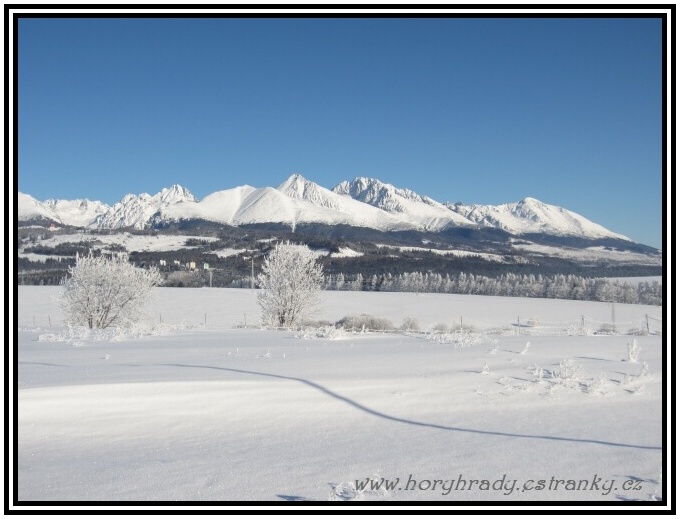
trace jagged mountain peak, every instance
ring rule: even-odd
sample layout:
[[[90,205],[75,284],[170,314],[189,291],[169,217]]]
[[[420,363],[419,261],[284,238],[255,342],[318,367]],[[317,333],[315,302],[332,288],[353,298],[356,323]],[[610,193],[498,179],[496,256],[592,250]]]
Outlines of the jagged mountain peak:
[[[363,176],[341,182],[330,190],[310,180],[295,172],[276,188],[243,186],[212,193],[199,202],[188,189],[178,184],[162,189],[156,194],[128,194],[112,206],[87,200],[51,200],[40,202],[20,192],[18,208],[19,219],[25,221],[40,218],[75,226],[96,228],[147,227],[169,221],[200,219],[235,225],[250,223],[284,223],[292,225],[301,222],[348,225],[385,230],[421,230],[435,232],[458,227],[488,227],[500,229],[511,234],[544,233],[563,236],[628,239],[564,208],[547,204],[533,197],[526,197],[516,202],[493,206],[489,205],[443,204],[409,189],[399,188],[375,178]]]
[[[191,192],[186,188],[178,184],[174,184],[168,188],[164,188],[153,197],[155,199],[165,204],[183,202],[196,202],[197,200]]]
[[[610,231],[602,226],[593,222],[578,214],[559,206],[548,204],[532,197],[526,197],[517,202],[495,205],[467,205],[459,203],[446,205],[449,209],[462,215],[479,225],[501,229],[514,234],[543,233],[562,236],[575,236],[587,238],[600,238],[607,237],[631,241],[626,236]]]
[[[48,205],[39,201],[26,193],[18,192],[17,195],[17,206],[16,208],[18,220],[22,221],[45,220],[53,222],[61,223],[61,219],[57,213]]]
[[[517,207],[518,206],[541,207],[547,206],[548,205],[539,200],[533,197],[526,197],[516,202]]]
[[[307,179],[298,173],[294,173],[284,182],[277,187],[278,191],[290,198],[308,202],[316,206],[333,209],[339,209],[340,205],[337,198],[337,194]]]
[[[414,224],[427,230],[438,231],[454,226],[468,226],[473,224],[464,217],[449,210],[443,205],[426,196],[420,195],[409,189],[399,188],[374,178],[358,177],[351,181],[338,184],[332,191],[371,205],[389,213],[401,216]]]
[[[404,207],[396,200],[399,198],[434,206],[439,203],[429,197],[419,194],[412,190],[405,188],[400,188],[375,178],[367,177],[356,177],[354,180],[341,182],[332,190],[337,193],[348,195],[356,199],[365,201],[372,200],[376,203],[383,201],[386,210],[391,211],[403,211]]]
[[[293,198],[304,198],[305,193],[321,187],[315,183],[308,180],[305,177],[298,173],[294,173],[275,189]]]

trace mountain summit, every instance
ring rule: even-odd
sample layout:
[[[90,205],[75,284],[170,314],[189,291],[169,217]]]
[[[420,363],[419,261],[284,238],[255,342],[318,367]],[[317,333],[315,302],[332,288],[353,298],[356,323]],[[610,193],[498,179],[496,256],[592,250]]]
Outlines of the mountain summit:
[[[24,193],[18,193],[17,217],[20,222],[45,221],[79,227],[104,229],[131,228],[142,229],[179,221],[206,220],[235,226],[258,223],[282,223],[292,228],[301,223],[316,223],[328,225],[343,225],[387,231],[407,230],[437,232],[453,229],[496,228],[514,235],[540,233],[561,236],[572,236],[592,239],[607,238],[631,240],[564,208],[550,205],[529,197],[517,202],[495,206],[442,203],[408,189],[400,188],[373,178],[358,177],[351,181],[344,181],[329,190],[295,173],[277,187],[255,188],[247,185],[215,192],[198,201],[187,188],[175,184],[153,195],[143,193],[139,195],[129,194],[112,206],[87,200],[49,200],[41,202]]]
[[[339,209],[338,198],[329,190],[320,186],[317,184],[308,180],[299,174],[292,174],[285,182],[278,186],[277,190],[288,197],[294,199],[302,200],[317,206],[337,210]]]
[[[345,181],[332,188],[335,193],[345,195],[400,217],[416,226],[429,231],[439,231],[456,226],[473,226],[472,222],[465,217],[451,211],[444,205],[426,196],[420,195],[408,189],[399,188],[376,179],[361,177],[357,177],[351,182]]]
[[[557,206],[546,204],[534,198],[528,197],[517,202],[498,205],[478,205],[446,204],[450,209],[471,221],[481,226],[497,228],[518,235],[532,233],[541,233],[562,236],[577,236],[587,238],[601,238],[606,237],[630,241],[627,237],[609,230],[571,211]]]

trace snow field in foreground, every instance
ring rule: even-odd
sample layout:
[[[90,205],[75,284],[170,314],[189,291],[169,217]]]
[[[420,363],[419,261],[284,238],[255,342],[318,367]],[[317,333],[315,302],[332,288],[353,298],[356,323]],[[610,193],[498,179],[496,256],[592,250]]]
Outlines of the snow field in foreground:
[[[247,290],[161,289],[148,314],[163,314],[164,335],[84,337],[78,340],[46,340],[69,336],[50,297],[57,291],[47,287],[19,287],[18,310],[18,490],[20,500],[294,501],[299,500],[483,501],[498,500],[656,500],[661,496],[662,422],[661,395],[663,342],[661,336],[555,336],[483,335],[465,345],[431,341],[423,334],[347,334],[340,340],[298,338],[294,332],[234,328],[247,312],[249,326],[260,318],[254,296]],[[323,292],[328,300],[321,318],[331,320],[366,311],[399,324],[406,315],[418,319],[422,330],[463,309],[477,328],[505,326],[517,314],[567,321],[583,313],[604,320],[611,316],[610,304],[467,296]],[[616,320],[637,319],[646,313],[661,314],[657,307],[616,305]],[[635,340],[642,349],[637,363],[628,361],[628,344]],[[360,489],[368,478],[383,484],[380,489]],[[51,327],[36,317],[45,313],[50,314]],[[216,316],[200,327],[206,313]]]

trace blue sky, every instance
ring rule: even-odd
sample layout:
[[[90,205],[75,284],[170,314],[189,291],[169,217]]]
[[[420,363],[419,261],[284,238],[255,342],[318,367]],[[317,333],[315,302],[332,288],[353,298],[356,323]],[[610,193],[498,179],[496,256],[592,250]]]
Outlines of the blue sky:
[[[639,242],[658,247],[662,245],[661,96],[661,19],[490,19],[437,18],[425,19],[31,19],[19,20],[18,54],[19,104],[19,190],[38,198],[88,198],[114,203],[128,193],[155,192],[176,182],[188,188],[198,197],[239,185],[277,186],[295,171],[328,188],[357,176],[373,177],[444,201],[485,204],[512,202],[528,196],[572,210]]]

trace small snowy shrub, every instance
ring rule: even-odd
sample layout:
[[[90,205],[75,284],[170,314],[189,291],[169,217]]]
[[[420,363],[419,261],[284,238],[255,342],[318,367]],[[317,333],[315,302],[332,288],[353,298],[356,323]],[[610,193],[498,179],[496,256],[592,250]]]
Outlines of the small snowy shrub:
[[[581,366],[571,359],[563,359],[560,363],[559,368],[547,373],[550,378],[545,380],[552,381],[554,385],[550,387],[551,391],[560,387],[579,391],[590,394],[599,395],[604,395],[609,392],[609,388],[612,384],[608,376],[604,372],[600,372],[598,376],[593,378],[586,377]]]
[[[536,382],[539,383],[541,382],[544,376],[544,371],[541,367],[536,364],[533,365],[526,368],[530,371],[532,375],[536,377]]]
[[[561,360],[558,368],[550,372],[550,377],[556,385],[574,389],[580,389],[584,380],[584,375],[581,366],[572,359],[564,359]]]
[[[586,382],[584,388],[587,393],[603,395],[607,393],[610,385],[609,379],[603,371],[597,377],[591,380]]]
[[[453,344],[457,347],[468,347],[485,343],[497,344],[497,340],[485,336],[479,333],[464,330],[442,333],[433,333],[429,335],[429,340],[444,344]]]
[[[598,329],[597,334],[608,335],[612,335],[616,333],[615,326],[612,324],[604,324]]]
[[[336,323],[337,326],[349,331],[385,331],[394,330],[394,325],[390,320],[383,318],[378,318],[368,314],[361,314],[359,315],[353,315],[345,316]]]
[[[439,323],[430,327],[430,333],[445,333],[450,331],[450,327],[443,323]]]
[[[637,362],[641,351],[641,346],[638,344],[636,339],[633,339],[632,342],[628,343],[628,360],[631,362]]]
[[[417,319],[410,317],[406,317],[403,321],[401,328],[402,330],[410,332],[417,332],[420,330],[419,325]]]
[[[116,342],[133,338],[139,338],[153,336],[162,336],[167,335],[178,330],[186,330],[199,328],[203,325],[189,323],[185,321],[177,324],[160,323],[152,324],[141,321],[133,324],[128,322],[116,327],[112,327],[105,329],[90,329],[86,326],[78,326],[67,323],[67,330],[61,333],[53,334],[45,334],[39,335],[38,340],[48,342],[64,342],[76,346],[83,346],[83,341],[94,342],[104,341],[111,342]]]
[[[346,337],[346,333],[343,329],[332,326],[321,326],[316,328],[308,328],[298,331],[295,336],[296,338],[307,339],[338,339]]]
[[[643,365],[639,374],[638,373],[638,377],[642,378],[647,377],[650,375],[648,363],[646,362],[647,361],[643,362]]]
[[[560,363],[558,370],[555,372],[558,378],[564,380],[580,380],[582,373],[582,368],[572,359],[563,359]]]

